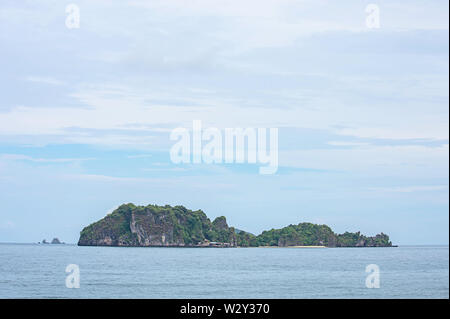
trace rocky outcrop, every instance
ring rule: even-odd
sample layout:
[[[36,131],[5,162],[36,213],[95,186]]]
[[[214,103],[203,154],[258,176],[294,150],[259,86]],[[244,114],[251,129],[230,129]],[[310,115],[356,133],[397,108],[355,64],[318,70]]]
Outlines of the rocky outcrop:
[[[388,247],[392,246],[388,236],[382,233],[372,237],[366,237],[358,232],[354,233],[346,232],[343,234],[335,234],[330,227],[326,225],[320,225],[309,223],[300,223],[296,225],[292,225],[279,229],[274,229],[267,231],[263,231],[259,236],[247,236],[247,241],[250,246],[277,246],[281,247],[296,246],[315,246],[338,247]]]
[[[383,233],[377,235],[373,237],[367,237],[363,235],[358,232],[354,233],[346,232],[343,234],[337,235],[335,247],[382,247],[393,246],[389,239],[389,236]]]
[[[52,239],[51,244],[62,244],[58,238],[53,238],[53,241]]]
[[[52,238],[54,239],[50,242],[47,242],[46,239],[43,239],[42,241],[42,244],[64,244],[66,243],[62,242],[57,238]],[[41,242],[37,242],[40,244]]]
[[[203,211],[199,210],[195,211],[189,210],[182,206],[159,206],[155,205],[141,206],[136,206],[132,204],[124,204],[102,219],[84,228],[81,232],[78,246],[124,246],[189,247],[238,247],[277,246],[281,247],[296,246],[358,247],[388,247],[392,246],[388,236],[382,233],[372,237],[366,237],[358,232],[354,233],[335,234],[329,226],[309,223],[302,223],[268,231],[264,231],[258,236],[229,226],[224,216],[217,217],[212,223]]]
[[[121,205],[121,206],[101,220],[83,229],[80,235],[78,245],[83,246],[132,246],[201,247],[209,246],[210,242],[223,244],[224,247],[234,247],[237,243],[234,228],[228,227],[225,217],[219,217],[212,223],[202,210],[192,211],[182,206],[158,206],[154,205],[142,206],[136,206],[132,204]]]

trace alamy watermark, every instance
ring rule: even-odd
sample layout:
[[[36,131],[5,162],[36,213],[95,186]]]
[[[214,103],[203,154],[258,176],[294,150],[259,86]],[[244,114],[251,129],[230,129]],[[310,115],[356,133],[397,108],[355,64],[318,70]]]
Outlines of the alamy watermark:
[[[368,266],[367,264],[365,271],[370,274],[368,275],[367,275],[365,283],[367,289],[368,288],[380,288],[380,269],[378,265],[374,264],[369,264]]]
[[[372,29],[376,28],[380,28],[380,9],[378,5],[376,4],[368,4],[365,9],[365,12],[368,14],[366,18],[366,27]]]
[[[80,288],[80,269],[78,265],[74,264],[68,264],[64,272],[69,273],[66,277],[65,283],[67,288]]]
[[[260,164],[259,171],[260,174],[273,174],[277,172],[278,168],[278,128],[225,128],[223,132],[217,128],[211,127],[203,129],[201,120],[194,120],[192,127],[192,137],[190,129],[184,128],[177,128],[172,131],[170,135],[171,141],[178,141],[170,148],[170,157],[172,162],[176,164],[183,163],[192,163],[197,164],[204,163],[209,164],[214,163],[218,164],[223,163],[241,163]]]
[[[65,21],[65,24],[68,29],[75,29],[80,28],[80,9],[78,5],[71,3],[73,4],[68,4],[65,9],[66,13],[68,14]]]

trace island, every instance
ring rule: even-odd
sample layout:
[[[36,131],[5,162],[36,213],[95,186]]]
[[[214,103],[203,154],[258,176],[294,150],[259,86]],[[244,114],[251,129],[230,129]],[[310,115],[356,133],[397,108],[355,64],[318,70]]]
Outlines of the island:
[[[57,238],[53,238],[53,239],[50,243],[45,240],[47,239],[43,239],[42,241],[42,244],[64,244],[66,243],[62,242]],[[41,244],[41,242],[38,242],[38,244]]]
[[[81,231],[78,246],[113,246],[138,247],[280,247],[392,247],[389,236],[382,233],[372,237],[366,237],[359,232],[338,234],[334,233],[329,226],[304,222],[296,225],[290,225],[280,229],[272,229],[257,235],[228,226],[226,219],[223,215],[211,221],[202,210],[193,211],[181,206],[158,205],[138,206],[131,203],[122,205],[102,219],[86,227]]]
[[[64,244],[66,243],[62,242],[57,238],[53,238],[53,239],[51,243],[52,244]]]

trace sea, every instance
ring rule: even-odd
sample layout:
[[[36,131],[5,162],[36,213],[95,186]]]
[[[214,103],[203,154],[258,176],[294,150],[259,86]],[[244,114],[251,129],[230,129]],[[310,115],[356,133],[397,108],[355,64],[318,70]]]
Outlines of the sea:
[[[183,248],[81,247],[74,245],[0,244],[0,298],[228,298],[449,298],[449,246],[403,246],[388,248]]]

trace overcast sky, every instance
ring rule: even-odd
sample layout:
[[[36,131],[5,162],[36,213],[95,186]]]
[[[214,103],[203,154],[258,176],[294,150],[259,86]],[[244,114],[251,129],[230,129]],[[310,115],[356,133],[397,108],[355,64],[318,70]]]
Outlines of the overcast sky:
[[[66,1],[28,1],[2,0],[0,4],[0,242],[35,242],[56,237],[67,242],[76,242],[83,227],[99,219],[122,203],[183,205],[191,209],[202,209],[211,218],[225,214],[229,224],[254,233],[305,221],[328,224],[337,232],[360,231],[370,236],[380,232],[389,234],[394,244],[448,244],[449,176],[449,60],[448,1],[416,1],[224,0],[72,1],[80,8],[80,27],[71,29],[66,27]],[[277,127],[279,131],[279,170],[275,175],[258,175],[258,165],[244,164],[217,165],[199,164],[174,165],[169,159],[170,131],[177,127],[192,128],[192,120],[201,120],[205,127]],[[380,28],[367,28],[366,5],[376,3],[380,10]]]

